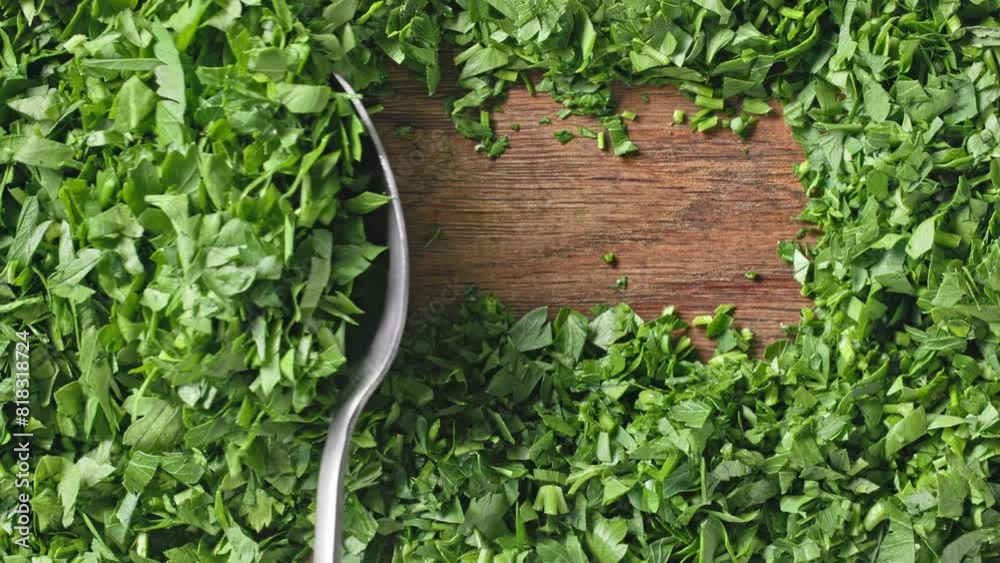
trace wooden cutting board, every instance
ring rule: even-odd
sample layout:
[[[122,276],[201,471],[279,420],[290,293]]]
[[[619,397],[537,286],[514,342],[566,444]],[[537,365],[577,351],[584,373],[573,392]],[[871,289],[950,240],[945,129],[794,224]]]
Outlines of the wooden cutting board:
[[[510,149],[496,161],[474,151],[475,143],[456,133],[442,105],[449,90],[430,98],[420,80],[400,71],[391,76],[391,92],[376,99],[386,107],[375,118],[400,186],[410,239],[413,268],[411,317],[430,317],[458,298],[468,283],[497,295],[518,314],[542,305],[587,309],[596,304],[627,302],[644,318],[654,319],[665,305],[675,305],[685,318],[712,312],[718,304],[736,304],[737,325],[753,328],[761,344],[781,337],[781,324],[796,324],[800,309],[807,305],[788,267],[776,257],[776,242],[791,239],[802,225],[795,219],[806,203],[802,188],[791,170],[804,157],[779,116],[764,118],[748,142],[726,132],[703,134],[670,123],[676,108],[692,114],[698,109],[674,89],[647,87],[616,90],[619,108],[639,113],[637,121],[627,123],[641,154],[623,159],[598,150],[594,140],[579,137],[563,146],[552,134],[561,129],[577,132],[577,126],[596,124],[584,117],[556,118],[561,106],[542,93],[532,97],[525,89],[515,89],[495,119],[498,132],[510,135]],[[601,261],[607,251],[619,257],[615,269]],[[712,348],[697,330],[693,333],[700,350]],[[617,278],[628,276],[628,289],[614,290]],[[760,274],[757,282],[744,278],[748,270]],[[546,116],[553,124],[538,124]]]

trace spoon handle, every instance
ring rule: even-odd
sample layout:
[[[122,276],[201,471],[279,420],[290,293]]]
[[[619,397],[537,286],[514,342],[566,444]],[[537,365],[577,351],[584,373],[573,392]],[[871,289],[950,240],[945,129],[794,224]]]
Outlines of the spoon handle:
[[[349,467],[349,452],[351,436],[357,413],[351,412],[347,404],[342,404],[331,420],[330,428],[324,448],[317,493],[316,526],[314,545],[313,563],[338,563],[341,559],[340,553],[343,523],[343,510],[347,472]]]

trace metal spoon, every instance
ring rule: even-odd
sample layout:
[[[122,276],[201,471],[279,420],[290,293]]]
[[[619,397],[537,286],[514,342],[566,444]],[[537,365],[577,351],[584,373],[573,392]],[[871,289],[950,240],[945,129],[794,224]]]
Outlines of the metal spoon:
[[[409,262],[405,224],[397,186],[383,146],[370,117],[359,99],[355,98],[351,101],[365,127],[378,156],[385,190],[392,198],[388,212],[388,245],[389,260],[388,279],[381,319],[366,356],[351,369],[349,385],[342,391],[340,405],[333,415],[323,452],[319,476],[313,563],[338,563],[341,559],[341,541],[346,480],[353,428],[365,404],[384,378],[398,350],[406,320],[409,286]],[[345,94],[356,96],[355,91],[344,78],[334,75]]]

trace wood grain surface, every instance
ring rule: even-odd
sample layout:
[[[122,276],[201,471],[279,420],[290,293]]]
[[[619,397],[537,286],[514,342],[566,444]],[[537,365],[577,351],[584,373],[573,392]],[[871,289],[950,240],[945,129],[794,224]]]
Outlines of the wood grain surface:
[[[791,169],[804,155],[779,117],[764,118],[748,142],[726,132],[703,134],[670,123],[675,108],[693,114],[697,109],[675,89],[648,87],[616,90],[617,107],[638,112],[639,119],[627,124],[641,154],[623,159],[598,151],[594,140],[579,137],[564,146],[552,136],[555,131],[595,123],[586,117],[556,118],[560,106],[545,95],[530,96],[524,89],[515,89],[496,120],[497,131],[511,136],[510,149],[495,162],[473,151],[474,143],[455,133],[440,96],[429,97],[421,81],[399,71],[391,76],[391,91],[377,99],[386,109],[375,117],[401,190],[411,243],[413,316],[433,315],[459,296],[463,287],[471,283],[497,295],[518,314],[541,305],[587,308],[600,303],[628,302],[644,318],[654,319],[665,305],[675,305],[685,318],[712,311],[720,303],[737,305],[737,325],[751,327],[763,344],[781,336],[780,325],[796,323],[800,309],[807,304],[789,270],[776,256],[776,242],[791,239],[802,225],[795,220],[806,200]],[[601,256],[614,251],[620,262],[615,269],[603,263]],[[613,287],[618,277],[628,276],[628,289],[617,293]],[[695,343],[703,350],[711,346],[694,330]],[[747,271],[758,272],[760,281],[744,279]],[[412,126],[412,134],[398,134],[398,126]],[[538,124],[547,115],[553,124]]]

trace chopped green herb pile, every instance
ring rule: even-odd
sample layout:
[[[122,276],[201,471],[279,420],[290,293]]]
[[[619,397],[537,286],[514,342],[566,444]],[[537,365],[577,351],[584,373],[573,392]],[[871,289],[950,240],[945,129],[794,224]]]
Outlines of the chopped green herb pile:
[[[310,551],[318,460],[345,357],[345,330],[361,312],[350,298],[354,281],[384,249],[366,240],[361,217],[386,203],[386,196],[365,191],[367,181],[359,168],[363,128],[346,97],[330,89],[329,60],[288,4],[281,1],[219,7],[208,2],[152,2],[133,12],[125,2],[6,2],[0,10],[0,221],[0,364],[2,368],[0,450],[0,552],[6,562],[49,561],[215,562],[304,561]],[[11,529],[15,502],[24,489],[15,478],[18,439],[11,432],[30,432],[33,526],[29,539]],[[27,426],[14,414],[15,371],[28,373],[31,411]]]
[[[717,343],[715,356],[699,362],[675,313],[645,324],[622,304],[589,318],[567,310],[550,320],[542,308],[514,323],[493,299],[471,299],[455,319],[410,337],[404,357],[368,410],[356,436],[344,547],[351,560],[533,562],[789,561],[978,562],[1000,557],[998,402],[1000,379],[1000,60],[1000,0],[777,2],[752,0],[406,3],[395,0],[273,1],[37,2],[25,0],[0,7],[0,162],[4,369],[13,371],[15,330],[31,332],[33,393],[35,552],[70,561],[266,562],[302,559],[309,549],[316,456],[337,386],[330,376],[344,363],[344,326],[360,313],[349,299],[354,280],[381,250],[365,241],[359,217],[386,202],[357,176],[360,126],[343,98],[326,85],[334,69],[363,89],[383,81],[386,60],[419,70],[433,92],[441,80],[440,52],[454,52],[463,95],[449,102],[455,127],[489,157],[500,157],[510,140],[494,133],[490,112],[511,85],[522,82],[564,104],[557,116],[596,115],[599,145],[622,157],[637,152],[611,94],[611,81],[677,85],[699,109],[673,118],[701,132],[722,126],[746,136],[775,99],[808,158],[796,170],[810,199],[802,216],[823,233],[815,245],[784,242],[777,249],[813,301],[787,340],[770,344],[759,359],[750,353],[751,332],[734,327],[731,306],[691,321]],[[13,453],[5,448],[0,482],[5,516],[14,509]],[[4,534],[0,552],[19,563],[11,536]],[[0,397],[9,405],[15,391],[5,378]],[[0,439],[9,447],[9,412]]]
[[[810,199],[801,217],[823,233],[816,244],[782,243],[778,251],[815,305],[804,311],[789,340],[770,344],[759,359],[748,355],[750,333],[735,329],[729,307],[693,322],[717,342],[717,355],[697,362],[674,314],[644,325],[623,305],[590,320],[564,311],[549,323],[539,310],[514,323],[489,299],[468,305],[456,323],[415,339],[358,433],[350,553],[393,551],[399,561],[771,561],[976,562],[999,558],[1000,424],[1000,77],[1000,1],[805,1],[795,5],[754,1],[635,2],[621,0],[516,4],[499,0],[487,4],[431,5],[418,18],[441,44],[461,45],[459,83],[469,93],[453,106],[455,119],[493,104],[531,68],[545,72],[537,87],[574,112],[598,116],[617,156],[636,152],[611,96],[611,81],[676,84],[700,110],[673,118],[703,132],[726,125],[744,136],[775,99],[808,158],[796,170]],[[400,33],[392,49],[413,48]],[[403,64],[423,65],[407,54]]]

